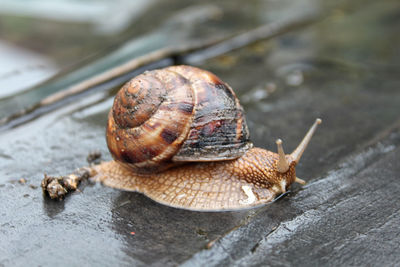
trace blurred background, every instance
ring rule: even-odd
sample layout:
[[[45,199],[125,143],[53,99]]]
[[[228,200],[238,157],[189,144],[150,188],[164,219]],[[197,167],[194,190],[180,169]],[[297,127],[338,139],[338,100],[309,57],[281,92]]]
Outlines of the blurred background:
[[[263,1],[255,1],[247,7],[248,13],[236,8],[236,3],[225,1],[215,4],[210,1],[173,1],[141,0],[136,1],[120,0],[116,1],[94,0],[87,1],[69,0],[52,1],[32,0],[23,0],[13,1],[2,0],[0,7],[0,32],[1,44],[0,49],[2,64],[0,69],[1,85],[1,96],[9,96],[16,92],[21,91],[61,71],[70,70],[93,61],[118,49],[124,44],[126,52],[132,57],[140,55],[166,46],[175,45],[191,39],[195,40],[235,31],[248,29],[267,21],[269,17],[265,14],[255,14]],[[120,63],[127,58],[114,63]]]
[[[1,0],[0,11],[0,89],[1,117],[6,117],[35,104],[45,97],[67,87],[139,56],[168,47],[184,46],[214,40],[219,40],[252,30],[269,22],[281,21],[285,23],[293,18],[298,19],[292,24],[301,23],[308,17],[320,16],[332,4],[311,0],[293,1],[251,1],[245,4],[234,1],[184,1],[172,0],[168,1],[144,0],[133,1],[123,0],[114,1],[96,0],[85,1],[71,0],[50,1],[34,0]],[[62,80],[26,93],[34,86],[57,74],[61,76]],[[192,64],[211,56],[201,55],[189,62],[179,62]],[[221,59],[221,64],[232,65],[232,57],[227,56]],[[262,53],[265,49],[264,45],[259,45],[257,49]],[[256,36],[253,41],[262,40],[263,36]],[[224,51],[217,51],[217,55],[221,55]],[[339,16],[343,11],[337,10]],[[96,62],[89,67],[82,68]]]

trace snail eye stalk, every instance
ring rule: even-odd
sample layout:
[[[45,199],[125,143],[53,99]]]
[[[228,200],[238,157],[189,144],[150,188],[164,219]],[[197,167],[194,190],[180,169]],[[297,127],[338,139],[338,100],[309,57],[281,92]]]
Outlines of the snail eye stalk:
[[[302,179],[297,177],[295,178],[295,182],[301,184],[301,185],[305,185],[306,183],[307,182]]]
[[[280,173],[284,173],[288,171],[289,169],[289,164],[286,158],[286,156],[284,152],[282,144],[282,140],[281,139],[277,139],[276,141],[278,154],[279,155],[279,159],[277,164],[277,168]]]
[[[299,145],[291,154],[290,157],[291,155],[292,160],[296,162],[296,164],[298,163],[303,153],[307,147],[312,137],[316,130],[318,125],[321,124],[322,120],[318,118],[311,127]]]

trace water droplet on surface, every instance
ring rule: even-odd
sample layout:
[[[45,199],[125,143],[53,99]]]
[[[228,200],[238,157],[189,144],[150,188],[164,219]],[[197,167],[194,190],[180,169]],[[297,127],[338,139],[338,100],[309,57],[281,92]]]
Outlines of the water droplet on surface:
[[[286,76],[286,83],[291,86],[298,86],[302,84],[304,80],[303,72],[299,70],[294,70],[294,71],[290,73],[290,74]]]

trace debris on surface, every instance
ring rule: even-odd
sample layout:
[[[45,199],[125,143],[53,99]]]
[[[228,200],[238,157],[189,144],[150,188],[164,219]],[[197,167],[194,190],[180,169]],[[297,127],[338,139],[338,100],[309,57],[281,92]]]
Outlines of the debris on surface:
[[[97,151],[93,151],[89,153],[86,159],[87,161],[90,165],[95,165],[100,164],[101,160],[101,156],[102,156],[100,151],[96,150]]]
[[[52,199],[63,200],[68,193],[75,191],[79,191],[78,187],[80,183],[84,180],[86,180],[90,177],[91,169],[87,167],[82,168],[78,169],[73,173],[66,176],[48,176],[46,173],[41,183],[42,190],[45,196],[48,196]],[[101,151],[91,151],[87,157],[87,161],[90,166],[100,164],[101,160]]]
[[[52,199],[63,200],[67,194],[76,190],[77,190],[79,185],[82,180],[87,180],[90,176],[90,169],[86,168],[80,168],[72,174],[65,176],[49,176],[45,174],[43,179],[41,185],[44,195],[48,196]]]
[[[27,181],[25,178],[22,178],[18,179],[12,179],[8,181],[9,183],[14,184],[18,184],[16,183],[23,185],[24,185],[28,182]]]
[[[211,249],[213,245],[214,245],[217,240],[218,239],[215,239],[211,241],[206,244],[205,248],[207,249]]]

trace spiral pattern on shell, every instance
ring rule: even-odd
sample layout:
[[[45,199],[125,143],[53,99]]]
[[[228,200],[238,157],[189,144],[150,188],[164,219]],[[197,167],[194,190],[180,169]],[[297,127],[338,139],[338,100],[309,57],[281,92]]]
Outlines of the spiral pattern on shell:
[[[107,130],[107,144],[114,159],[134,170],[142,173],[157,172],[183,162],[200,161],[211,161],[233,159],[241,156],[252,146],[249,140],[249,134],[245,120],[243,109],[231,88],[212,73],[191,66],[175,66],[146,72],[134,78],[123,86],[115,98],[113,106],[109,114]]]

